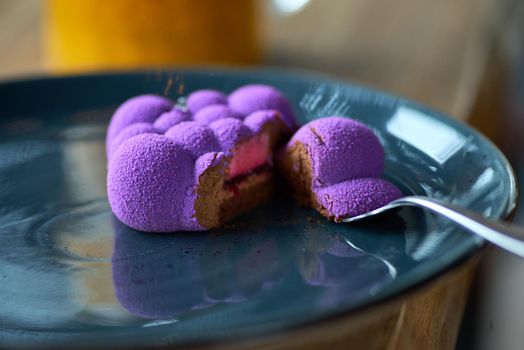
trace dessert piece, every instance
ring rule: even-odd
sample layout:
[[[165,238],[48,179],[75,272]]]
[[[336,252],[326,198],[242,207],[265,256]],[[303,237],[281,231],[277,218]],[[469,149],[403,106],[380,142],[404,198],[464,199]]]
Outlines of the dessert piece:
[[[359,215],[380,207],[401,196],[401,191],[392,184],[381,178],[384,164],[384,153],[380,141],[370,129],[358,121],[342,117],[329,117],[313,121],[301,127],[294,135],[286,146],[279,160],[279,165],[283,175],[291,186],[298,201],[303,205],[314,208],[327,218],[339,222],[345,217]]]
[[[110,204],[114,214],[125,224],[138,230],[150,232],[166,232],[186,230],[204,230],[219,226],[233,217],[256,206],[271,196],[273,184],[273,154],[277,147],[286,141],[296,124],[291,106],[279,91],[269,86],[253,85],[239,88],[228,96],[216,90],[201,90],[188,95],[187,106],[179,106],[164,97],[148,95],[135,97],[122,104],[115,113],[108,128],[106,143],[108,162],[107,190]]]

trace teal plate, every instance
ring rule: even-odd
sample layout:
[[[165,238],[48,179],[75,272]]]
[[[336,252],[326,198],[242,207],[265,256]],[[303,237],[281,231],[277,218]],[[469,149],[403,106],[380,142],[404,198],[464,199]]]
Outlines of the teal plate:
[[[342,115],[359,119],[374,129],[386,148],[386,176],[409,193],[423,194],[461,205],[497,220],[509,214],[515,205],[516,187],[512,170],[503,155],[483,137],[466,126],[411,101],[322,76],[266,70],[248,71],[198,71],[174,70],[27,80],[0,83],[0,334],[0,346],[117,345],[170,345],[207,344],[278,333],[350,313],[418,286],[468,258],[483,246],[483,240],[461,231],[444,220],[415,209],[404,209],[366,224],[345,225],[328,222],[313,211],[298,207],[284,195],[219,229],[208,232],[147,235],[127,228],[112,216],[105,193],[106,162],[104,148],[105,129],[113,110],[125,99],[143,93],[163,94],[175,99],[196,89],[211,88],[229,91],[245,83],[268,83],[281,89],[293,103],[302,124],[321,116]]]

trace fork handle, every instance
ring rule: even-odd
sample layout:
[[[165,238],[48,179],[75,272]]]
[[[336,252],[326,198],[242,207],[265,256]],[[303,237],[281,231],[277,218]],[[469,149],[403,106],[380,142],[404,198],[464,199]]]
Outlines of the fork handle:
[[[470,232],[478,235],[497,246],[520,257],[524,258],[524,229],[516,225],[508,224],[491,220],[469,210],[431,198],[422,196],[407,196],[391,202],[395,207],[408,206],[413,206],[423,208],[435,213],[448,219]]]

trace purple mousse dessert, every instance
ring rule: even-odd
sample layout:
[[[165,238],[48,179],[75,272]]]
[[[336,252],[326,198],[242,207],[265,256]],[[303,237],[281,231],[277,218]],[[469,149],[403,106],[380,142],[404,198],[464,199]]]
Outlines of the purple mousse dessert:
[[[278,90],[266,85],[248,85],[235,90],[228,96],[219,91],[211,90],[198,90],[187,97],[187,106],[178,106],[168,99],[160,96],[146,95],[132,98],[122,104],[113,115],[107,132],[106,147],[108,162],[107,191],[112,210],[119,220],[137,230],[149,232],[196,231],[218,227],[235,216],[248,210],[267,200],[271,196],[274,183],[273,172],[273,155],[279,145],[284,144],[295,129],[296,121],[290,104]]]
[[[358,121],[342,117],[328,117],[313,121],[301,127],[293,136],[284,149],[279,164],[282,173],[293,189],[294,195],[301,204],[315,209],[327,218],[338,222],[347,217],[359,215],[380,207],[401,196],[401,191],[392,184],[381,178],[384,165],[384,152],[380,141],[370,129]]]

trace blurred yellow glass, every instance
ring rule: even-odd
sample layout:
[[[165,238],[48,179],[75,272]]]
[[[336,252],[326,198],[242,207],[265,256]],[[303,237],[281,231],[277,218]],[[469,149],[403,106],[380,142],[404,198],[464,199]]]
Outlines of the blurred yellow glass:
[[[47,66],[55,71],[71,71],[162,66],[177,64],[232,63],[245,64],[258,62],[260,55],[260,37],[257,25],[258,12],[256,0],[57,0],[47,0],[45,9],[44,32],[44,53]]]

